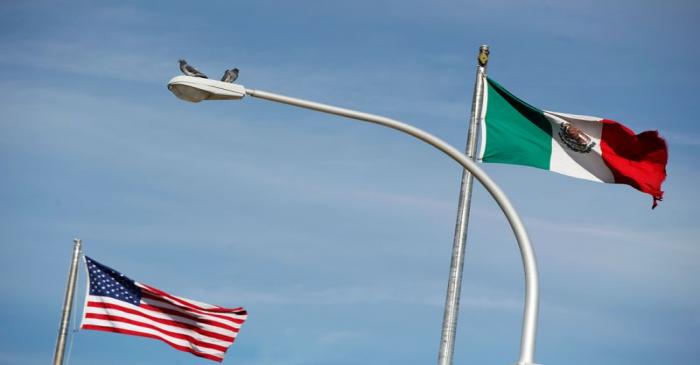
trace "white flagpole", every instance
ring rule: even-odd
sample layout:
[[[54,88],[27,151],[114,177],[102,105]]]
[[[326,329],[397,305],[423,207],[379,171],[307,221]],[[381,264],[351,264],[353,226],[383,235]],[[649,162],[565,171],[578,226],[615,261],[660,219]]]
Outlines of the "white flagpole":
[[[455,228],[450,273],[448,283],[438,361],[438,365],[452,365],[454,346],[458,317],[462,275],[466,244],[473,180],[473,175],[464,168],[462,176],[461,189],[459,198],[457,218]],[[469,159],[473,160],[475,155],[480,119],[482,115],[482,107],[484,84],[484,77],[488,60],[489,50],[487,45],[482,45],[479,50],[478,63],[476,74],[467,143],[465,154]]]
[[[64,301],[57,342],[54,356],[53,365],[62,365],[65,351],[66,342],[73,302],[75,287],[77,276],[77,270],[81,244],[81,239],[74,239],[74,246],[73,251]]]

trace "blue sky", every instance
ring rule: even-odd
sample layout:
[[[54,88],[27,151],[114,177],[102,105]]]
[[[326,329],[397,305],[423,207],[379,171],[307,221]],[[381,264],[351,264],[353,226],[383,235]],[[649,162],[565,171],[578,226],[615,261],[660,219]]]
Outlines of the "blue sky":
[[[650,197],[627,186],[597,184],[520,166],[484,165],[521,213],[537,252],[541,278],[541,305],[536,360],[543,364],[697,364],[700,360],[700,315],[697,168],[700,149],[698,47],[700,4],[689,1],[512,1],[405,1],[316,1],[276,2],[99,2],[26,1],[0,3],[0,171],[0,243],[1,305],[0,364],[45,364],[52,358],[73,237],[82,237],[86,254],[139,280],[176,294],[226,306],[245,306],[251,315],[224,364],[423,364],[436,362],[460,177],[460,167],[434,149],[393,131],[251,98],[238,102],[182,103],[166,90],[167,80],[178,74],[177,59],[183,57],[213,78],[232,65],[241,69],[241,85],[376,113],[412,123],[463,149],[478,45],[485,43],[492,47],[489,75],[520,97],[543,109],[613,118],[638,131],[657,128],[668,142],[670,154],[665,200],[652,212]],[[512,233],[496,205],[480,186],[474,194],[454,363],[513,364],[518,356],[523,294],[522,266]],[[211,364],[151,339],[85,331],[75,335],[69,364]],[[83,276],[76,301],[83,302]]]

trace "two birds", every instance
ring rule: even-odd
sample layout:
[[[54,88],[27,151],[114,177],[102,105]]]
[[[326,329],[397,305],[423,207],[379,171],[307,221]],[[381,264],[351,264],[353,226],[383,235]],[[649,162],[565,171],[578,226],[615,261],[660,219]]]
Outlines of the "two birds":
[[[183,59],[179,60],[180,69],[184,75],[203,78],[208,78],[207,76],[190,65]],[[238,78],[239,72],[237,68],[227,69],[221,79],[222,82],[232,83]]]

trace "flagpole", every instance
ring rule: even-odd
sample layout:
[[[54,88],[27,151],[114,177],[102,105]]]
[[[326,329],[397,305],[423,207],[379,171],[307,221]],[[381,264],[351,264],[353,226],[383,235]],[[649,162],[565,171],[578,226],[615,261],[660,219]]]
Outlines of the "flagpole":
[[[64,301],[61,320],[59,330],[54,357],[53,365],[62,365],[65,351],[66,342],[73,302],[77,273],[78,263],[81,245],[81,239],[74,239],[74,246],[73,251]]]
[[[451,263],[445,305],[440,346],[438,357],[438,365],[451,365],[453,361],[453,356],[458,318],[460,293],[468,227],[473,180],[473,175],[468,170],[463,169],[457,216],[456,220]],[[465,154],[469,159],[473,160],[476,151],[477,137],[481,115],[484,84],[483,80],[488,60],[489,50],[488,45],[481,45],[479,52],[473,96],[468,136]]]

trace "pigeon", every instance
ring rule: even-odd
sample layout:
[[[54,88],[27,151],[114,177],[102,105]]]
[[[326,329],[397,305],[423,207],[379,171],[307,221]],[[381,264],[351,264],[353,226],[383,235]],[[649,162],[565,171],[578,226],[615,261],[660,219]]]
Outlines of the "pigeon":
[[[206,75],[197,70],[186,62],[184,59],[179,59],[180,69],[184,75],[195,77],[205,78],[209,78]]]
[[[232,83],[235,82],[238,77],[239,73],[239,69],[236,68],[232,69],[226,70],[224,74],[221,79],[222,82]]]

